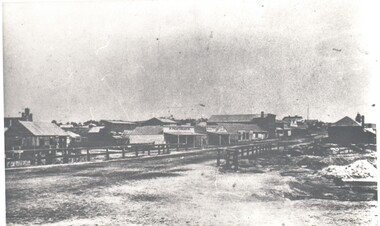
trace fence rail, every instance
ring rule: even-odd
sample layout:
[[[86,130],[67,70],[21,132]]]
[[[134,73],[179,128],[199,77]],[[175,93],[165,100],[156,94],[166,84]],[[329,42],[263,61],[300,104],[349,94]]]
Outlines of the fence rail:
[[[157,155],[170,154],[171,151],[187,150],[189,148],[182,144],[139,144],[135,145],[110,146],[102,147],[83,147],[67,148],[45,149],[21,150],[5,150],[5,168],[24,166],[48,165],[55,164],[66,164],[76,162],[89,162],[95,160],[106,160],[115,159],[136,157],[150,155]]]
[[[236,171],[239,167],[239,158],[249,158],[252,156],[258,156],[264,153],[271,151],[275,148],[280,151],[281,147],[284,152],[288,149],[288,144],[285,142],[268,141],[266,142],[260,142],[252,144],[239,146],[235,147],[219,148],[217,150],[217,166],[220,166],[223,159],[225,162],[225,167],[233,169]]]

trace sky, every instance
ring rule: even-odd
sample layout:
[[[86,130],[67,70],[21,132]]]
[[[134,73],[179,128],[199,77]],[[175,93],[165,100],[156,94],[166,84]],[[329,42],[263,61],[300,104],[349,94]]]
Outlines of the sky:
[[[309,106],[309,118],[333,122],[347,115],[353,119],[358,111],[366,116],[368,122],[376,120],[375,72],[378,58],[372,45],[375,38],[368,23],[371,19],[371,5],[357,1],[209,1],[134,1],[3,3],[3,38],[4,116],[18,116],[24,107],[30,107],[36,121],[70,121],[81,122],[93,119],[144,120],[152,117],[172,115],[176,118],[208,117],[214,114],[244,114],[265,112],[276,114],[278,119],[288,115],[301,115],[306,119]]]

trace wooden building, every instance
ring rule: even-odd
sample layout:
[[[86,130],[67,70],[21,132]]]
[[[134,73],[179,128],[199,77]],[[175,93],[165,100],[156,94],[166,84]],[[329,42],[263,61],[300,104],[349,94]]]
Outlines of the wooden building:
[[[103,126],[104,124],[104,133],[106,134],[111,132],[122,133],[126,130],[132,130],[136,128],[137,126],[135,122],[126,121],[120,120],[101,120],[100,122]]]
[[[159,118],[153,117],[155,118],[152,118],[146,121],[144,121],[140,124],[143,126],[158,126],[171,125],[175,125],[178,123],[170,119],[164,118]]]
[[[226,129],[226,128],[221,125],[217,125],[215,126],[208,126],[207,129],[206,127],[208,144],[213,145],[228,145],[231,143],[230,136],[230,135]]]
[[[219,123],[218,125],[223,127],[226,130],[229,135],[229,143],[235,143],[252,141],[256,140],[260,140],[269,138],[269,134],[268,131],[260,127],[260,126],[256,124],[252,124],[230,123]]]
[[[124,131],[123,136],[128,138],[130,144],[148,143],[153,144],[166,144],[165,139],[163,131],[163,126],[157,125],[159,126],[148,126],[138,127],[133,130],[129,131]]]
[[[337,143],[376,143],[376,133],[369,131],[365,128],[364,117],[363,115],[361,124],[350,118],[347,116],[330,125],[328,129],[328,135],[330,142]]]
[[[262,129],[268,133],[268,137],[271,138],[275,138],[276,136],[276,126],[275,121],[276,115],[272,114],[264,114],[264,112],[261,112],[261,114],[242,114],[220,115],[212,115],[208,121],[208,125],[220,125],[221,123],[226,124],[253,124],[257,125]]]
[[[195,127],[193,126],[188,126],[182,125],[184,126],[165,126],[163,127],[163,131],[166,143],[171,144],[183,144],[189,147],[200,147],[204,145],[204,140],[207,136],[207,134],[205,133],[200,133],[195,131]]]
[[[55,124],[51,123],[42,122],[16,121],[14,125],[8,129],[5,133],[5,145],[7,150],[18,149],[27,149],[50,148],[63,148],[67,147],[68,143],[69,135],[63,130]]]

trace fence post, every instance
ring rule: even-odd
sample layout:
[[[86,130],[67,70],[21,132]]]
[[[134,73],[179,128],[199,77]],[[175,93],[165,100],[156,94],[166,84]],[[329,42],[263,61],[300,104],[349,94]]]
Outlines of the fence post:
[[[134,147],[135,151],[135,156],[138,157],[138,147],[136,147],[138,146]]]
[[[226,167],[229,168],[230,166],[230,159],[231,151],[227,150],[226,157]]]
[[[167,148],[166,154],[170,154],[170,143],[169,145],[168,143]]]
[[[109,150],[110,149],[106,148],[106,160],[109,160]]]
[[[219,149],[217,149],[217,166],[220,166],[220,154],[221,150]]]
[[[158,147],[158,155],[162,154],[161,153],[161,145],[160,144],[156,147]],[[164,148],[162,149],[165,149],[165,146],[163,146]]]
[[[68,155],[67,150],[63,149],[65,150],[62,150],[63,162],[64,163],[68,163]]]
[[[179,143],[177,143],[176,151],[178,152],[179,150]]]
[[[238,169],[238,152],[234,152],[233,156],[234,170],[237,171]]]
[[[125,147],[123,147],[122,150],[122,158],[125,158]]]
[[[90,161],[91,160],[90,153],[90,152],[89,148],[87,148],[86,153],[87,157],[87,161]]]
[[[52,162],[52,152],[50,149],[47,153],[46,158],[46,163],[47,165],[52,164],[53,160]]]
[[[37,165],[42,165],[41,157],[41,153],[40,150],[37,154]]]
[[[149,156],[151,152],[151,148],[154,148],[154,144],[153,146],[149,146],[148,149],[148,154]]]

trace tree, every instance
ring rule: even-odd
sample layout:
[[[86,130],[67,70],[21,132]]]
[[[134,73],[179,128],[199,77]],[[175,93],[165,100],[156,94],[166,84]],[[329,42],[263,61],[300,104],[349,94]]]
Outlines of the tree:
[[[355,120],[356,121],[359,123],[361,123],[362,118],[360,114],[361,113],[357,113]]]

